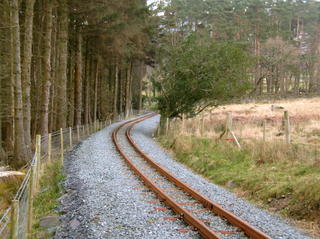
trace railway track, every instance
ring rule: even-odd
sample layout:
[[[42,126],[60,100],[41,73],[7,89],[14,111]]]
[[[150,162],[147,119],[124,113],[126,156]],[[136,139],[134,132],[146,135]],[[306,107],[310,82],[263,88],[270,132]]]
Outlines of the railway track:
[[[242,238],[265,239],[272,239],[268,235],[250,225],[246,222],[220,206],[193,189],[173,175],[166,169],[140,150],[131,137],[130,132],[134,125],[142,121],[155,116],[157,114],[149,114],[137,119],[125,122],[115,129],[112,135],[112,139],[116,148],[127,164],[143,182],[147,186],[156,194],[159,200],[151,203],[163,202],[178,215],[174,218],[168,218],[168,220],[182,219],[200,233],[202,237],[207,239]],[[129,154],[124,151],[124,147],[132,147],[134,150]],[[119,139],[121,136],[121,142]]]

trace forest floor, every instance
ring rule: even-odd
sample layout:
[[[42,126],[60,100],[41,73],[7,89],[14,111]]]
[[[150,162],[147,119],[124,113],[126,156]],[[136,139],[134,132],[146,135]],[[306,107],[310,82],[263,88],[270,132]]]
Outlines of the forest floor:
[[[228,105],[208,110],[202,115],[185,121],[183,127],[180,121],[172,122],[169,135],[158,138],[162,145],[175,154],[176,159],[207,178],[211,181],[225,187],[239,195],[270,211],[280,214],[308,232],[315,237],[320,237],[320,184],[320,98],[312,98],[310,99],[303,99],[258,103]],[[231,142],[219,138],[226,122],[226,113],[231,113],[233,117],[233,130],[241,145],[241,151]],[[284,109],[289,112],[291,127],[291,146],[284,144],[284,136],[282,119]],[[267,122],[265,142],[263,140],[263,119]]]

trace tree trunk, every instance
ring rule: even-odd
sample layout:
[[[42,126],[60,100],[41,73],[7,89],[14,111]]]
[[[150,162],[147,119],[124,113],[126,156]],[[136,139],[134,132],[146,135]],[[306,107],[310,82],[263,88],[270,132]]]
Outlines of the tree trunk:
[[[34,15],[35,13],[34,22],[34,27],[38,31],[34,31],[33,50],[32,66],[31,91],[31,135],[32,139],[35,139],[35,135],[39,132],[40,118],[41,104],[41,100],[38,99],[41,98],[42,86],[42,82],[43,64],[42,51],[44,42],[43,39],[43,35],[45,24],[45,14],[43,13],[44,6],[43,8],[44,3],[41,1],[36,1]]]
[[[5,152],[13,152],[14,145],[13,144],[13,134],[14,116],[13,114],[14,110],[13,73],[13,58],[9,59],[6,56],[12,55],[13,50],[12,37],[12,29],[8,28],[0,28],[0,76],[1,86],[0,90],[1,102],[1,112],[0,110],[1,126],[0,130],[1,132],[1,143],[3,147]],[[5,1],[3,7],[9,10],[5,11],[0,14],[0,27],[12,25],[11,20],[11,15],[12,11],[10,10],[9,1]]]
[[[58,103],[57,112],[57,128],[64,128],[68,125],[66,124],[67,100],[67,80],[68,46],[68,11],[67,0],[59,0],[58,17],[59,32],[58,39],[58,52],[57,75],[57,79],[58,83],[57,92]]]
[[[118,114],[118,94],[119,82],[118,75],[119,77],[118,72],[118,65],[116,62],[115,70],[115,74],[114,87],[113,104],[113,117],[115,120]]]
[[[131,62],[129,62],[127,70],[126,78],[125,93],[125,117],[128,118],[130,113],[131,99],[131,83],[132,79],[131,75],[132,71],[132,66]]]
[[[311,49],[313,57],[311,65],[311,74],[309,84],[309,92],[314,93],[314,92],[318,92],[320,89],[320,25],[319,25],[317,30],[316,35],[314,38]]]
[[[78,28],[77,33],[77,50],[76,55],[75,74],[75,111],[74,124],[77,125],[81,125],[82,104],[82,35],[79,28]]]
[[[51,86],[50,95],[49,112],[49,116],[48,131],[51,132],[55,129],[55,118],[57,110],[56,109],[56,93],[57,89],[59,86],[56,81],[57,69],[57,42],[58,28],[57,23],[58,25],[57,18],[57,8],[53,8],[53,13],[52,34],[52,40],[51,47],[52,45],[51,54],[51,82],[52,82]]]
[[[93,122],[96,122],[97,118],[97,114],[98,100],[98,86],[99,70],[99,59],[97,59],[95,75],[95,82],[94,99],[94,113]]]
[[[75,65],[75,54],[74,50],[72,50],[70,51],[69,62],[69,68],[67,84],[67,89],[68,93],[67,100],[68,111],[67,116],[68,114],[68,119],[67,123],[69,126],[74,125],[74,118],[75,106],[74,101],[75,103],[74,94],[74,85],[75,71],[74,73]]]
[[[91,57],[88,57],[88,49],[87,47],[86,53],[87,57],[86,55],[85,76],[85,87],[84,94],[85,92],[84,101],[84,124],[88,124],[89,123],[90,111],[90,71],[92,63],[92,61]]]
[[[45,17],[44,42],[44,54],[43,58],[44,64],[43,78],[42,95],[41,116],[40,123],[40,131],[41,135],[47,135],[48,133],[48,128],[49,106],[50,98],[51,76],[51,53],[52,45],[51,47],[52,37],[52,10],[53,4],[51,0],[46,0],[45,5],[44,12],[45,10]]]
[[[119,74],[119,113],[121,116],[122,118],[123,106],[123,98],[124,86],[125,80],[124,81],[125,74],[125,70],[124,73],[122,69],[120,69]]]
[[[31,153],[31,101],[30,97],[31,77],[31,66],[32,54],[33,32],[33,28],[34,8],[35,0],[26,1],[25,11],[24,34],[24,38],[22,66],[22,83],[24,91],[23,93],[24,107],[24,127],[25,143],[28,151]]]
[[[11,9],[12,13],[11,17],[12,22],[11,26],[16,26],[12,28],[13,53],[12,51],[13,69],[13,75],[15,90],[15,120],[14,124],[15,130],[15,140],[14,145],[15,161],[11,163],[16,166],[22,166],[27,162],[28,158],[27,149],[25,144],[25,140],[23,122],[23,105],[22,94],[21,71],[21,54],[20,50],[21,46],[20,39],[19,9],[19,0],[11,0]]]
[[[139,60],[135,60],[133,64],[132,77],[132,100],[133,108],[138,110],[140,111],[142,107],[142,88],[143,80],[146,74],[146,66],[143,61]]]

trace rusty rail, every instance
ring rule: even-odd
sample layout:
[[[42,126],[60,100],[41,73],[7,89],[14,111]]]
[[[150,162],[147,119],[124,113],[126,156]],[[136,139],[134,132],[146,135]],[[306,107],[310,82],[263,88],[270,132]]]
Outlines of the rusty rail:
[[[245,221],[224,209],[219,205],[213,202],[181,181],[147,155],[141,151],[135,143],[130,135],[130,132],[134,125],[142,121],[155,116],[157,114],[149,114],[149,115],[123,123],[112,133],[112,138],[117,150],[129,166],[144,182],[149,188],[157,194],[159,198],[186,221],[190,225],[196,228],[203,237],[207,239],[221,239],[218,235],[201,221],[185,209],[180,206],[176,201],[162,190],[137,168],[120,148],[117,138],[117,134],[121,128],[126,125],[130,124],[126,131],[126,137],[131,145],[138,154],[155,169],[182,190],[187,193],[196,200],[200,202],[203,206],[222,218],[224,218],[232,225],[241,229],[245,234],[254,239],[272,239],[268,235],[252,226]]]

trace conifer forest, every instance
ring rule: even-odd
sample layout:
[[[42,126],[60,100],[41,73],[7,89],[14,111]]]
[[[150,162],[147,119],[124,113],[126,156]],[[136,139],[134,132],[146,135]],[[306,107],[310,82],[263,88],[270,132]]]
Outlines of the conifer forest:
[[[38,239],[51,238],[90,239],[155,238],[168,239],[191,238],[314,239],[320,236],[320,0],[0,0],[0,239]]]

